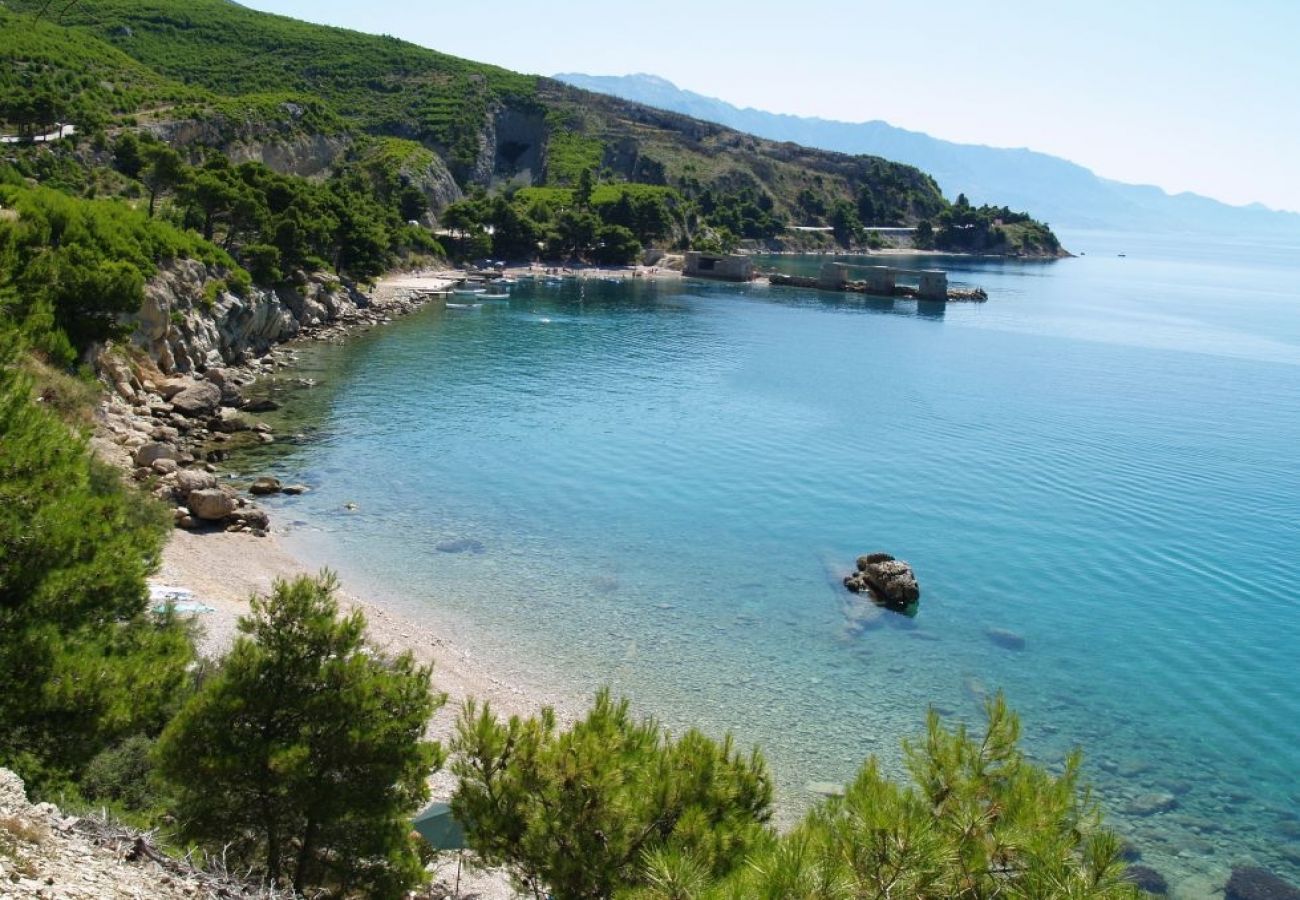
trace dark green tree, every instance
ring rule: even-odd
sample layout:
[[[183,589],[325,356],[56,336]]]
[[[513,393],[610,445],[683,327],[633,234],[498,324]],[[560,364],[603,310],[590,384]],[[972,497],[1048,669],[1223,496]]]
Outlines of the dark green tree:
[[[188,632],[170,617],[156,618],[147,610],[146,576],[157,564],[167,525],[159,506],[123,486],[117,474],[92,458],[84,440],[31,398],[31,384],[19,365],[19,343],[11,328],[0,328],[0,686],[0,764],[16,769],[41,792],[76,780],[97,752],[133,733],[159,733],[184,685],[194,652]]]
[[[600,691],[589,714],[567,731],[560,731],[550,708],[534,719],[499,721],[489,708],[467,703],[458,720],[453,770],[461,779],[451,802],[454,814],[466,827],[471,846],[489,862],[508,866],[522,886],[571,900],[596,900],[644,883],[647,856],[659,852],[687,853],[712,877],[737,867],[754,846],[766,839],[772,789],[763,760],[756,750],[747,756],[737,753],[729,737],[718,743],[693,730],[673,741],[653,719],[633,720],[626,701],[612,701],[608,691]]]
[[[591,201],[594,188],[594,176],[591,168],[584,168],[580,174],[578,181],[573,193],[574,205],[578,210],[588,210],[591,205]]]
[[[926,250],[935,248],[935,234],[934,229],[931,223],[928,219],[923,219],[918,224],[914,233],[913,242],[915,248]]]
[[[173,190],[180,185],[186,167],[178,153],[167,145],[160,142],[146,144],[141,150],[141,158],[144,164],[140,170],[140,178],[149,193],[148,215],[152,218],[155,213],[157,199],[164,194]]]
[[[592,252],[593,259],[599,263],[613,265],[627,265],[633,263],[640,255],[642,248],[634,233],[629,229],[620,225],[603,225],[597,231],[595,237],[595,245]]]
[[[241,635],[215,674],[164,730],[158,752],[161,772],[177,788],[177,818],[183,837],[226,852],[276,883],[290,883],[298,892],[317,887],[362,892],[371,897],[399,897],[421,878],[421,866],[410,843],[408,818],[427,797],[426,777],[442,763],[441,747],[423,738],[429,718],[445,700],[430,689],[430,669],[416,664],[409,652],[393,659],[372,650],[364,640],[365,620],[359,611],[340,617],[334,576],[276,582],[270,597],[252,597],[250,615],[240,620]]]
[[[847,248],[862,241],[864,230],[854,207],[845,201],[838,201],[831,210],[830,220],[834,237],[837,243],[843,248]]]

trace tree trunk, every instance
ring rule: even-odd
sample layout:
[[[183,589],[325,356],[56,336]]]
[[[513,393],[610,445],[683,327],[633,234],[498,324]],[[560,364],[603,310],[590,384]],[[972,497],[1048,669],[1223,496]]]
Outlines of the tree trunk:
[[[306,877],[310,864],[316,838],[317,826],[315,819],[309,819],[305,829],[297,861],[293,884],[294,893],[303,894],[306,882]]]

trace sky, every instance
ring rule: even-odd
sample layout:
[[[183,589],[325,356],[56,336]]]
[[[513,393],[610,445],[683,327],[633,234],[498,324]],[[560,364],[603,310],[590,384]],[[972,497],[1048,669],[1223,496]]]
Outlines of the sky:
[[[1073,160],[1107,178],[1199,193],[1233,204],[1259,203],[1300,213],[1300,172],[1300,0],[1089,0],[995,0],[928,0],[924,3],[830,0],[722,2],[675,0],[622,4],[609,0],[537,3],[514,0],[405,3],[394,0],[242,0],[250,8],[402,38],[441,51],[530,73],[655,74],[695,92],[767,111],[858,122],[876,119],[952,141],[1034,149]]]

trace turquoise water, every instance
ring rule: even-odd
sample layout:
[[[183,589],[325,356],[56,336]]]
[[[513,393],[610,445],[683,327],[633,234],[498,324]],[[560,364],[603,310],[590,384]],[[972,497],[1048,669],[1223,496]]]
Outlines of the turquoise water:
[[[693,282],[520,284],[511,300],[470,312],[426,310],[342,345],[308,347],[301,370],[322,383],[289,403],[288,412],[313,426],[306,440],[258,463],[314,492],[276,503],[292,544],[448,631],[497,665],[585,693],[609,683],[673,727],[695,722],[765,746],[787,812],[809,803],[808,782],[847,780],[865,754],[877,753],[897,772],[899,738],[918,733],[931,703],[951,718],[978,722],[982,694],[1002,687],[1024,720],[1027,747],[1045,761],[1082,746],[1088,774],[1118,827],[1166,876],[1190,886],[1248,859],[1300,881],[1300,456],[1300,253],[1290,248],[1199,246],[1128,236],[1080,233],[1065,242],[1088,256],[1051,263],[943,261],[952,281],[985,287],[988,304],[937,306],[778,288]],[[845,594],[835,580],[860,552],[887,550],[915,565],[924,596],[915,621],[891,615],[858,636],[846,629]],[[1024,650],[1008,650],[988,638],[989,628],[1023,636]],[[817,261],[768,260],[793,271]]]

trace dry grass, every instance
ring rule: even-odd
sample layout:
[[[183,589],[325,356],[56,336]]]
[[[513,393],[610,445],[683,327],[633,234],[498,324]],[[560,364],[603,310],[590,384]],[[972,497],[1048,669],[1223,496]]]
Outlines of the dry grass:
[[[49,836],[48,829],[43,825],[15,815],[0,816],[0,846],[23,844],[42,845]]]

